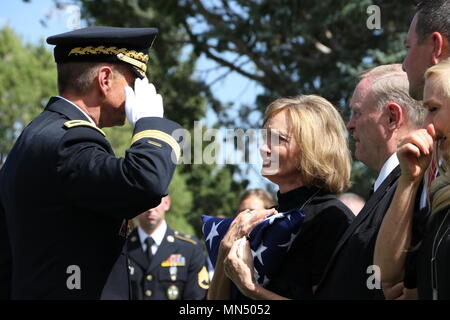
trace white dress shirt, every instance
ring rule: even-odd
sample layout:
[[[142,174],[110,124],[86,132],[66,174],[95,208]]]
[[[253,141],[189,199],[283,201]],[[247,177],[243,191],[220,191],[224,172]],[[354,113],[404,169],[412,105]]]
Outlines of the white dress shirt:
[[[164,238],[165,234],[167,230],[167,224],[165,220],[163,220],[163,221],[159,227],[150,235],[145,232],[139,225],[138,228],[138,232],[141,243],[141,246],[144,252],[148,251],[147,250],[147,245],[146,241],[147,237],[151,236],[153,238],[154,242],[154,243],[151,248],[153,256],[156,253]]]
[[[389,175],[399,164],[398,158],[396,153],[393,153],[384,164],[374,184],[374,193],[378,188]]]
[[[393,153],[384,164],[374,184],[374,193],[378,188],[392,171],[399,165],[399,161],[396,153]],[[423,209],[427,204],[427,187],[428,186],[424,185],[422,191],[420,202],[420,209]]]

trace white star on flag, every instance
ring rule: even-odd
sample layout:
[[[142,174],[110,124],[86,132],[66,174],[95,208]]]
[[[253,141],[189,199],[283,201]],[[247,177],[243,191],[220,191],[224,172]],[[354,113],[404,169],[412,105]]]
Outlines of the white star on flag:
[[[205,241],[206,242],[210,241],[209,246],[210,244],[210,248],[212,248],[212,242],[214,237],[219,236],[219,233],[217,231],[218,226],[224,221],[222,220],[216,225],[214,222],[211,228],[210,232],[207,237]]]
[[[266,286],[269,282],[270,281],[266,275],[265,274],[262,280],[261,277],[259,273],[255,267],[254,268],[254,277],[256,281],[257,282],[263,286]],[[263,281],[260,281],[261,280]]]
[[[271,224],[273,223],[275,219],[284,217],[285,216],[281,213],[276,213],[278,214],[275,214],[266,219],[267,221],[268,219],[270,225]]]
[[[251,250],[252,252],[252,256],[254,257],[256,256],[262,265],[264,265],[261,254],[268,248],[264,246],[262,242],[261,244],[256,251]]]
[[[265,276],[267,275],[264,275],[264,279],[262,285],[264,287],[269,283],[269,279]]]
[[[259,280],[260,276],[256,268],[254,266],[254,276],[255,280],[259,283]]]
[[[287,251],[289,251],[295,239],[298,235],[300,233],[293,234],[295,233],[291,233],[290,240],[286,243],[278,245],[280,247],[287,247]]]

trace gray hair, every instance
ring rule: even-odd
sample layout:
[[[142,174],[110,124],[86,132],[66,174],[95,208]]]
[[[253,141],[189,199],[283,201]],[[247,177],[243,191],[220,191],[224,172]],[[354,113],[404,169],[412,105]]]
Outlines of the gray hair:
[[[383,110],[389,102],[393,102],[397,103],[405,109],[409,119],[414,126],[421,127],[425,120],[427,114],[425,109],[422,105],[422,101],[414,100],[409,94],[409,84],[407,76],[400,64],[392,64],[390,65],[383,65],[368,70],[360,74],[360,79],[370,78],[372,81],[371,88],[371,92],[377,103],[379,110]]]

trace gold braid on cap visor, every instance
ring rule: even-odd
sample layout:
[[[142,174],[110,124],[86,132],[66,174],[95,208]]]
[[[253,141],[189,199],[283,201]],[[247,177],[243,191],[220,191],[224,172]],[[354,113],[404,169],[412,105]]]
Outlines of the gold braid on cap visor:
[[[145,74],[147,67],[146,63],[148,62],[149,58],[148,54],[147,54],[133,50],[129,50],[125,48],[110,47],[100,46],[96,47],[90,46],[85,47],[76,47],[71,50],[68,54],[68,56],[73,55],[95,55],[99,54],[110,55],[116,55],[117,58],[122,61],[131,64],[139,69]]]

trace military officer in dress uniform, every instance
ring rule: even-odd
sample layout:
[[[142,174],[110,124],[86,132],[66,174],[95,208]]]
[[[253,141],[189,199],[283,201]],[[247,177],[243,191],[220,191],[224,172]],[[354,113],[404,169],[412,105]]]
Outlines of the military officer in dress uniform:
[[[204,299],[206,291],[209,287],[209,278],[206,266],[206,259],[200,242],[191,236],[180,233],[169,228],[165,220],[165,213],[170,209],[170,196],[166,196],[162,200],[160,205],[145,212],[138,216],[139,225],[130,235],[127,241],[127,247],[129,259],[129,268],[132,292],[132,299],[141,300],[155,300]]]
[[[115,275],[120,284],[116,297],[128,298],[128,266],[126,257],[122,251],[125,241],[127,221],[150,207],[158,205],[167,192],[181,148],[172,133],[181,126],[163,117],[162,98],[145,77],[148,52],[158,32],[152,28],[90,27],[50,37],[46,41],[55,46],[54,54],[57,65],[59,95],[50,99],[44,111],[25,128],[17,140],[0,172],[0,299],[98,299],[102,296],[103,289],[115,263],[120,266]],[[135,129],[131,144],[124,158],[116,158],[101,128],[124,124],[126,117]]]

